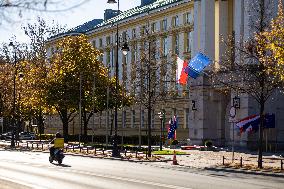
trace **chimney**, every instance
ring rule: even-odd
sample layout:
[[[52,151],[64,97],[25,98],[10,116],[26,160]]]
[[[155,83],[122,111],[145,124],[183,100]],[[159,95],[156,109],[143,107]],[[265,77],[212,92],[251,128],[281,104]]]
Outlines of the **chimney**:
[[[114,17],[118,15],[118,13],[119,15],[118,10],[106,9],[104,15],[104,21],[105,21]]]
[[[155,2],[157,0],[141,0],[141,6],[149,5],[150,4]]]

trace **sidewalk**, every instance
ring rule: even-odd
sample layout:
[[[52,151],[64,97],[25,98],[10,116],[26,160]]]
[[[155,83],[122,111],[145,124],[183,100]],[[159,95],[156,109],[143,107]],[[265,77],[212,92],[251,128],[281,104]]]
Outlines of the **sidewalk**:
[[[184,169],[192,168],[200,170],[211,170],[215,171],[236,172],[252,174],[266,175],[271,176],[279,176],[284,178],[284,170],[281,170],[281,158],[284,164],[284,159],[281,153],[276,154],[276,155],[264,153],[263,158],[263,169],[257,169],[257,153],[243,152],[234,152],[234,161],[232,164],[232,152],[224,151],[210,151],[188,150],[182,150],[178,149],[175,151],[179,151],[187,153],[184,155],[176,155],[176,158],[179,165],[172,165],[172,161],[156,162],[151,163],[156,166],[167,168],[171,168],[175,167],[180,170]],[[166,155],[162,157],[173,160],[173,155]],[[242,158],[242,168],[240,165],[241,156]],[[223,163],[223,156],[224,158],[224,166]]]

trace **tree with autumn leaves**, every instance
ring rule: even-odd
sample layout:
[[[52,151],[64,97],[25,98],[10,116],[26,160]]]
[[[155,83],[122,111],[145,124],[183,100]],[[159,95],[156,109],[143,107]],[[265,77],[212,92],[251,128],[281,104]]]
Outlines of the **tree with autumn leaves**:
[[[49,72],[50,64],[47,60],[47,55],[46,42],[48,38],[59,33],[64,32],[65,29],[59,25],[54,23],[49,26],[42,18],[38,17],[36,22],[32,24],[28,24],[22,27],[26,35],[30,39],[29,48],[30,50],[26,53],[27,55],[24,61],[20,62],[24,78],[21,85],[24,85],[25,90],[24,91],[21,99],[22,103],[22,113],[26,118],[29,122],[31,127],[31,120],[36,118],[37,122],[39,135],[44,133],[44,116],[48,111],[45,98],[45,89],[47,81],[47,73]]]
[[[113,95],[115,90],[115,79],[108,78],[107,69],[99,60],[99,58],[102,54],[89,43],[87,36],[83,35],[79,36],[73,36],[65,37],[56,44],[55,49],[56,49],[50,60],[50,70],[47,76],[46,99],[47,104],[58,112],[63,124],[63,134],[67,139],[68,133],[68,124],[80,110],[78,109],[81,108],[81,116],[83,128],[83,140],[86,141],[88,123],[93,114],[106,109],[106,102],[107,100],[106,93],[108,85],[110,90],[109,107],[113,107],[116,97]],[[129,103],[129,98],[126,98],[121,95],[123,89],[119,87],[119,95],[117,98],[118,105],[123,104],[121,100],[125,100],[124,104]]]
[[[23,120],[30,121],[33,119],[37,119],[40,134],[44,133],[44,119],[45,115],[54,114],[58,113],[62,121],[64,138],[68,139],[68,124],[73,118],[79,114],[79,103],[81,99],[81,117],[82,115],[83,135],[87,136],[88,124],[89,120],[96,113],[105,110],[107,106],[107,90],[109,90],[109,98],[108,107],[113,108],[116,100],[119,106],[130,104],[130,98],[123,95],[125,89],[119,86],[119,95],[115,97],[115,78],[108,78],[107,69],[98,59],[102,54],[91,45],[86,35],[65,37],[49,46],[46,44],[47,38],[64,30],[58,26],[47,26],[45,22],[39,18],[37,23],[33,24],[29,24],[23,28],[26,34],[31,40],[30,47],[25,49],[27,51],[21,53],[21,59],[18,59],[16,65],[17,71],[23,73],[24,76],[21,82],[16,77],[17,94],[20,94],[20,98],[17,97],[16,103],[17,109]],[[1,57],[1,62],[0,66],[1,72],[1,97],[1,116],[9,116],[11,113],[11,107],[12,101],[7,99],[12,99],[12,85],[14,70],[12,58],[7,53],[3,53]],[[52,55],[48,57],[46,50],[49,48],[53,49]]]
[[[26,45],[17,43],[14,40],[13,47],[10,52],[8,43],[3,45],[0,52],[0,116],[4,118],[6,122],[5,126],[11,126],[16,123],[12,120],[18,120],[19,128],[22,121],[22,117],[20,116],[21,108],[20,109],[21,103],[21,96],[22,90],[21,81],[21,77],[19,77],[21,74],[21,65],[16,63],[21,61],[25,58]],[[4,127],[7,129],[12,129],[10,128]]]
[[[284,15],[283,4],[281,0],[279,0],[277,17],[272,20],[271,22],[271,26],[270,30],[262,32],[260,35],[263,39],[265,43],[265,46],[270,53],[271,51],[272,58],[277,62],[277,66],[273,69],[271,71],[276,75],[283,81],[284,81]]]

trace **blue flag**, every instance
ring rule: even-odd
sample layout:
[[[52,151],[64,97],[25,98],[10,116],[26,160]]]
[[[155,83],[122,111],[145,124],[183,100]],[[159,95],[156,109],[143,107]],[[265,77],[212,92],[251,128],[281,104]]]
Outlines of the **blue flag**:
[[[275,114],[265,114],[265,118],[264,125],[265,128],[275,128]]]
[[[201,53],[199,53],[193,58],[192,58],[188,65],[188,66],[185,71],[189,76],[195,79],[199,76],[199,75],[204,69],[206,67],[211,63],[211,60],[207,57]]]

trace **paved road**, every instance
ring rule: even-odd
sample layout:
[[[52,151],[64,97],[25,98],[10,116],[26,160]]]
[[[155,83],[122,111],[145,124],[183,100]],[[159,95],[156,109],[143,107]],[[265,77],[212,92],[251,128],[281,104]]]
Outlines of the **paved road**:
[[[0,150],[0,188],[9,189],[13,188],[22,189],[32,188],[41,189],[54,189],[58,188],[62,189],[66,188],[79,189],[87,189],[91,188],[102,189],[124,189],[128,188],[135,189],[143,189],[147,188],[152,189],[206,189],[210,188],[215,189],[238,189],[242,188],[251,189],[284,189],[284,179],[280,178],[246,175],[241,174],[215,173],[203,171],[199,172],[189,170],[186,172],[161,168],[146,165],[142,164],[116,160],[111,160],[71,156],[66,156],[61,167],[56,164],[50,164],[48,161],[48,153],[3,151]]]

